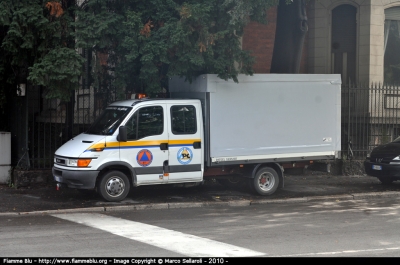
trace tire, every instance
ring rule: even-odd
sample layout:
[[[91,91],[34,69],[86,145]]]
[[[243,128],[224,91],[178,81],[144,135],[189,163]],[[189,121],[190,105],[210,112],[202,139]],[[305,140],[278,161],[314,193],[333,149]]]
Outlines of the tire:
[[[394,180],[390,178],[386,177],[378,177],[378,178],[383,185],[387,185],[392,184]]]
[[[259,169],[252,180],[252,189],[257,193],[264,196],[267,195],[272,195],[277,189],[279,185],[279,177],[276,171],[273,169],[269,167],[266,167]]]
[[[98,184],[98,192],[103,199],[110,202],[116,202],[121,201],[128,195],[130,188],[130,183],[128,178],[125,174],[120,171],[111,171],[104,174]]]

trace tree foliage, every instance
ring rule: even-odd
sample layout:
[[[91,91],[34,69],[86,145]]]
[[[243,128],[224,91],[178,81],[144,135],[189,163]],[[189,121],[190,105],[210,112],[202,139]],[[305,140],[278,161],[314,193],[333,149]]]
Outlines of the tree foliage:
[[[199,74],[213,73],[224,79],[235,79],[239,73],[252,74],[253,59],[248,52],[241,49],[240,42],[244,27],[251,19],[265,23],[267,8],[277,4],[277,0],[95,0],[80,1],[66,0],[51,1],[37,0],[1,0],[0,6],[0,93],[5,90],[4,84],[17,84],[25,79],[33,84],[47,87],[47,97],[68,99],[71,91],[78,87],[83,68],[84,58],[77,53],[78,48],[89,51],[87,71],[91,74],[91,85],[99,89],[114,89],[120,92],[133,91],[157,92],[165,88],[169,76],[178,75],[191,80]]]
[[[55,1],[29,0],[22,0],[18,1],[10,0],[2,0],[0,3],[0,27],[3,33],[0,37],[1,44],[0,49],[1,54],[0,65],[0,82],[4,88],[0,92],[4,92],[5,88],[11,85],[16,88],[16,84],[30,82],[35,85],[42,85],[47,88],[49,97],[54,97],[64,99],[68,99],[71,91],[78,87],[78,81],[82,68],[83,58],[75,52],[73,32],[74,17],[70,15],[68,8],[74,9],[74,5],[69,6],[70,2],[66,1],[59,2]],[[6,71],[9,67],[14,71]]]

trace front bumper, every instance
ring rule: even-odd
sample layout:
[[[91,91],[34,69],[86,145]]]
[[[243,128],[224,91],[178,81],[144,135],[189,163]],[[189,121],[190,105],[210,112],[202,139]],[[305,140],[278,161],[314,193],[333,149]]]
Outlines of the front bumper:
[[[396,165],[386,164],[374,162],[366,161],[364,161],[364,167],[367,175],[368,175],[381,178],[389,178],[395,180],[400,180],[400,164]],[[377,166],[381,168],[380,170],[373,169],[373,166]]]
[[[53,177],[56,182],[66,184],[69,188],[88,189],[94,189],[95,187],[97,177],[99,173],[99,171],[76,170],[67,170],[53,167],[52,170]]]

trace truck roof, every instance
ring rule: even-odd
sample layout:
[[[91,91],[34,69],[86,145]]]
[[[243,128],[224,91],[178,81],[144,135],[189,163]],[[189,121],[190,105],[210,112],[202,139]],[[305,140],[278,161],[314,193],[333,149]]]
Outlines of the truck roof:
[[[159,103],[173,103],[182,102],[182,100],[184,100],[188,103],[192,102],[196,102],[199,100],[195,99],[180,99],[160,98],[145,98],[143,99],[134,99],[117,101],[110,104],[109,106],[133,106],[140,102],[147,102],[156,101]]]

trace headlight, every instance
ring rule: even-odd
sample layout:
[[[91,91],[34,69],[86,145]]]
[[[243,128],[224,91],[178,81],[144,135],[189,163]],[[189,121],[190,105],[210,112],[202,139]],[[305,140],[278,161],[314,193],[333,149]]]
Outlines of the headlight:
[[[67,166],[75,166],[76,168],[77,164],[77,161],[79,160],[75,159],[69,159],[68,162]]]
[[[92,159],[69,159],[68,162],[68,166],[75,167],[87,167],[90,163]]]
[[[400,156],[398,156],[396,157],[391,160],[395,162],[391,162],[388,164],[400,164]]]

